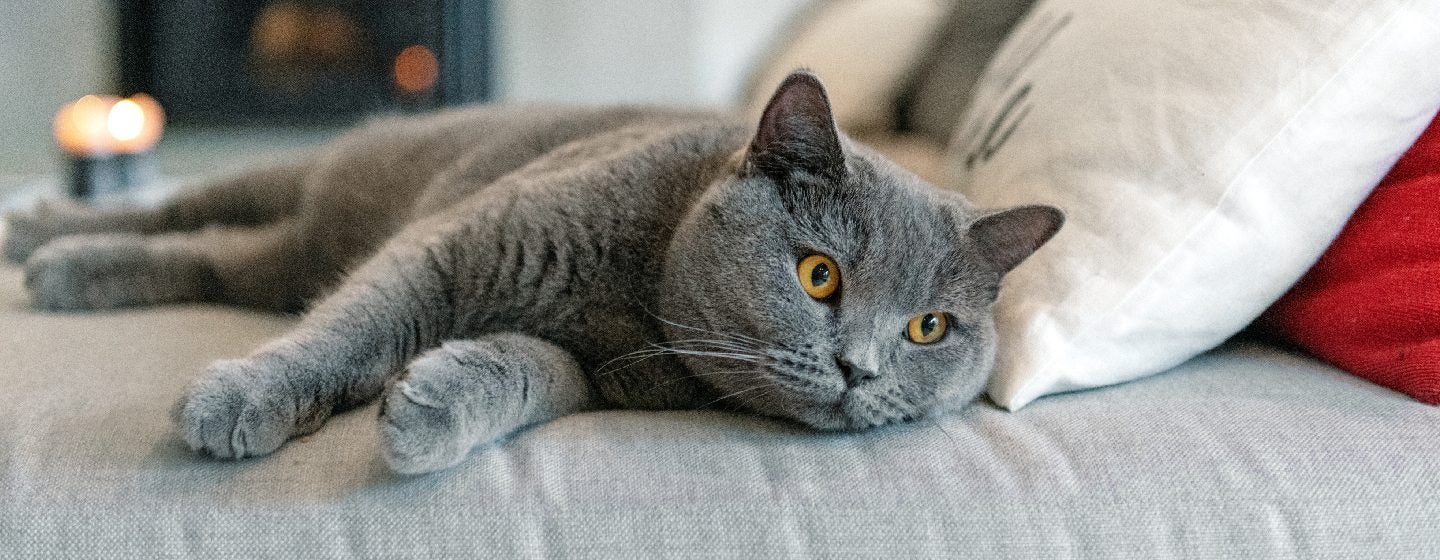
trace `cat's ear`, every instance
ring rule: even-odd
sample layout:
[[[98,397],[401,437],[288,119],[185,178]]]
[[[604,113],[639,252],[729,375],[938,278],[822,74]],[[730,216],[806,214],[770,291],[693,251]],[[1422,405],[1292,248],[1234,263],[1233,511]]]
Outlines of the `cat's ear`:
[[[1037,250],[1060,230],[1065,219],[1061,211],[1051,206],[1036,205],[1018,207],[990,214],[979,219],[970,226],[968,235],[975,241],[984,257],[1002,274],[1009,272]]]
[[[845,168],[844,156],[828,98],[822,83],[813,73],[802,70],[790,74],[779,86],[767,105],[747,152],[746,159],[748,167],[778,180],[797,170],[834,179],[843,176]]]

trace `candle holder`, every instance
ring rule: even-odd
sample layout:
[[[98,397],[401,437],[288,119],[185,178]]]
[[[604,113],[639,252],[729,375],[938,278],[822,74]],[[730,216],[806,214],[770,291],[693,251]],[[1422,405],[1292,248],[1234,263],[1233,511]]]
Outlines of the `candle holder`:
[[[70,170],[67,185],[67,195],[77,199],[89,199],[96,196],[120,193],[153,182],[157,176],[148,153],[126,154],[120,154],[89,156],[68,156]]]
[[[78,199],[89,199],[99,195],[120,193],[154,180],[156,175],[148,152],[158,141],[163,131],[164,113],[160,105],[148,95],[138,94],[128,98],[91,95],[63,107],[57,113],[54,124],[55,137],[69,162],[68,195]]]

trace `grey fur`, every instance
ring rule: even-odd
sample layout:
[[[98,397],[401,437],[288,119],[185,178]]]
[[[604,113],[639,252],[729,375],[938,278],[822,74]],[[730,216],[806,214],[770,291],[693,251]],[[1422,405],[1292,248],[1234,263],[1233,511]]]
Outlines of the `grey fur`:
[[[47,309],[88,309],[201,300],[293,311],[317,300],[296,329],[244,359],[216,362],[196,380],[176,412],[183,437],[191,446],[219,457],[259,456],[321,426],[331,413],[385,396],[381,422],[386,458],[398,472],[424,472],[453,465],[470,449],[530,424],[601,406],[656,409],[720,406],[794,420],[819,429],[857,429],[922,417],[976,398],[993,362],[995,338],[990,309],[1002,275],[1055,233],[1062,219],[1055,209],[1032,207],[986,215],[953,193],[934,188],[835,131],[823,89],[812,75],[796,72],[780,88],[756,130],[723,115],[634,109],[473,108],[416,119],[379,121],[296,163],[250,173],[182,195],[156,211],[99,212],[67,205],[13,217],[5,255],[25,261],[34,304]],[[841,292],[823,302],[807,296],[796,277],[796,262],[816,251],[832,257],[840,267]],[[943,309],[953,327],[937,344],[917,345],[902,335],[910,316]]]
[[[381,434],[387,462],[399,473],[420,473],[442,469],[459,463],[474,446],[498,439],[524,426],[547,421],[573,412],[599,407],[601,402],[570,353],[546,341],[524,335],[509,333],[451,342],[428,351],[409,365],[408,372],[387,391],[382,414]]]

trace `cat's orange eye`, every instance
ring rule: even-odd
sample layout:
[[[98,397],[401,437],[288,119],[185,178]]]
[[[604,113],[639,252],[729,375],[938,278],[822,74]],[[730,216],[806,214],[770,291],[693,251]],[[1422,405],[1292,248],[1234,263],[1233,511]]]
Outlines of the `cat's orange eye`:
[[[906,338],[917,344],[931,344],[939,341],[945,336],[948,326],[947,316],[941,311],[932,311],[915,315],[909,320],[906,331]]]
[[[808,295],[817,300],[823,300],[832,296],[839,289],[841,280],[839,268],[834,260],[824,255],[815,254],[806,257],[797,264],[797,275],[803,289]]]

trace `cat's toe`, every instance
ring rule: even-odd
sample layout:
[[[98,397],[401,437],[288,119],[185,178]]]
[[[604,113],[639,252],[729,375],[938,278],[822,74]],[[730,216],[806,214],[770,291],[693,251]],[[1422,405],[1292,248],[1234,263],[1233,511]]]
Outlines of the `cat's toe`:
[[[405,375],[390,387],[385,396],[380,415],[380,430],[384,457],[394,471],[404,474],[420,474],[444,469],[462,462],[474,445],[495,439],[501,426],[492,416],[496,409],[487,405],[483,392],[472,386],[474,381],[495,376],[496,365],[483,350],[493,351],[492,347],[476,342],[447,344],[428,352],[410,364]]]
[[[53,202],[43,201],[30,210],[6,212],[1,219],[5,222],[5,234],[3,242],[3,255],[6,260],[16,263],[23,263],[37,250],[50,241],[63,233],[62,214],[74,213],[70,205]]]
[[[6,212],[3,217],[5,224],[5,233],[3,245],[3,255],[6,260],[15,263],[22,263],[50,237],[45,234],[43,227],[43,218],[39,210],[27,212]]]
[[[33,253],[25,263],[24,283],[36,308],[54,311],[94,310],[203,299],[206,289],[214,284],[213,277],[198,254],[173,247],[164,247],[147,242],[146,237],[136,234],[83,234],[62,237],[49,242]]]
[[[267,454],[277,449],[297,431],[296,405],[294,397],[285,393],[283,379],[275,379],[275,374],[246,360],[227,360],[213,363],[191,387],[179,406],[179,428],[182,437],[191,448],[222,458],[242,458]]]
[[[386,461],[395,472],[406,474],[421,474],[445,469],[460,463],[467,455],[472,443],[463,433],[463,411],[428,394],[423,386],[412,383],[413,379],[397,381],[386,395],[381,409],[380,422],[381,447]]]
[[[142,242],[138,239],[109,239],[97,236],[70,236],[48,243],[32,254],[25,264],[24,286],[31,292],[33,306],[41,309],[61,311],[109,308],[132,303],[136,298],[133,292],[140,287],[126,284],[125,273],[144,258]]]

